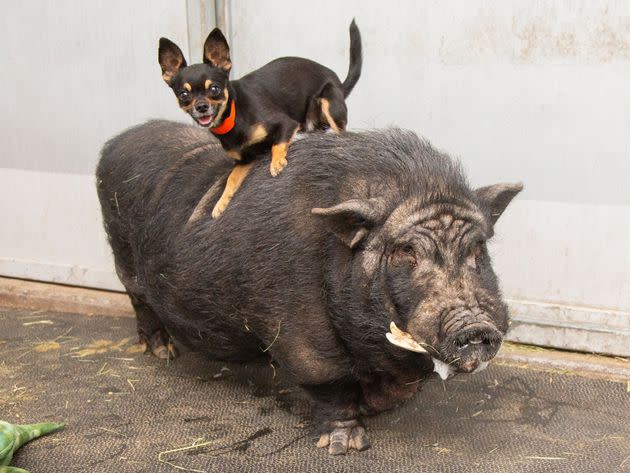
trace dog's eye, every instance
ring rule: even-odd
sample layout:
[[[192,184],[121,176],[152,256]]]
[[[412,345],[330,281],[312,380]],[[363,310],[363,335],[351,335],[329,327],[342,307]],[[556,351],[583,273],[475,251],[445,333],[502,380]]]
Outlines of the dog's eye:
[[[219,86],[215,85],[212,85],[209,90],[210,94],[212,98],[218,98],[220,95],[222,90]]]
[[[189,92],[184,90],[185,91],[181,91],[178,95],[179,100],[185,102],[190,100],[190,94]]]

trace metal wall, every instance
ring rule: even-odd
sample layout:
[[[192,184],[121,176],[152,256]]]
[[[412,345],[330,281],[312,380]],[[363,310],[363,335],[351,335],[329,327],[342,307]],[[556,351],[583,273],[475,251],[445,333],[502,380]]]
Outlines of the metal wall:
[[[381,2],[361,0],[332,1],[246,0],[233,1],[181,0],[62,1],[3,2],[0,20],[0,37],[8,53],[0,57],[4,95],[0,96],[0,115],[3,152],[0,156],[0,274],[119,289],[101,226],[92,173],[103,141],[126,127],[154,116],[184,120],[169,89],[162,83],[156,57],[157,38],[165,35],[198,54],[200,32],[216,20],[227,30],[232,49],[233,77],[238,77],[281,55],[307,56],[330,67],[344,78],[348,64],[348,24],[355,17],[363,35],[364,67],[362,78],[348,100],[351,130],[396,125],[417,131],[439,147],[462,160],[474,185],[523,180],[527,188],[500,221],[492,250],[506,295],[510,298],[516,321],[511,334],[517,340],[630,355],[630,193],[625,182],[630,173],[630,3],[613,1],[413,1]]]
[[[172,93],[163,82],[157,59],[157,42],[160,35],[168,35],[186,51],[188,44],[187,13],[185,0],[92,0],[85,2],[74,0],[59,0],[52,2],[40,0],[25,2],[3,2],[0,6],[0,42],[5,53],[0,56],[2,91],[0,98],[0,134],[2,145],[0,160],[0,274],[74,284],[121,289],[113,270],[111,252],[104,237],[95,187],[94,172],[100,149],[107,139],[125,128],[154,117],[183,119]]]

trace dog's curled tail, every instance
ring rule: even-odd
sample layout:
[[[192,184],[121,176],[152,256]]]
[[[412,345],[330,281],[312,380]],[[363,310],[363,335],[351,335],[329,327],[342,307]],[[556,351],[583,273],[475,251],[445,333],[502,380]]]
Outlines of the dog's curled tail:
[[[342,85],[344,97],[347,97],[353,89],[360,77],[362,66],[362,52],[361,35],[354,19],[353,19],[350,25],[349,32],[350,30],[350,60],[348,74]]]

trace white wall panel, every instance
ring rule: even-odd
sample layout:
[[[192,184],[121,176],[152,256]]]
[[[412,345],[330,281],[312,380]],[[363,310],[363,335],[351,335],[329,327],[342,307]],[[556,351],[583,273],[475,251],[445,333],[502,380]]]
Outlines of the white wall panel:
[[[111,254],[103,230],[93,176],[100,150],[107,139],[128,127],[154,117],[185,120],[170,89],[163,82],[157,59],[157,45],[160,36],[167,36],[178,43],[184,52],[188,50],[187,6],[185,0],[93,0],[82,2],[76,0],[38,1],[4,2],[0,5],[0,39],[5,53],[0,56],[0,83],[4,92],[0,97],[0,217],[0,274],[10,276],[113,289],[123,289],[114,272]]]
[[[123,289],[113,269],[113,258],[104,233],[96,189],[94,175],[44,172],[0,168],[0,211],[3,221],[0,233],[0,275],[119,290]]]
[[[497,270],[501,276],[505,293],[514,299],[540,301],[557,304],[582,305],[620,311],[630,311],[630,206],[608,206],[522,200],[516,200],[499,221],[496,229],[497,235],[491,248]]]
[[[153,117],[185,119],[171,91],[163,82],[157,58],[157,45],[160,36],[167,36],[178,43],[184,52],[188,50],[185,0],[59,0],[53,1],[35,0],[26,2],[1,2],[0,7],[0,40],[4,54],[0,55],[0,82],[3,92],[0,96],[0,135],[2,142],[1,167],[57,172],[92,174],[103,142],[124,128]]]

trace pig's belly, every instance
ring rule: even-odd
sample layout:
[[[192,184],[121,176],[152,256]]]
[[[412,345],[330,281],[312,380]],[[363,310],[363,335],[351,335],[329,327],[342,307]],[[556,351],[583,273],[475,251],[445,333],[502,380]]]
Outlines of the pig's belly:
[[[171,336],[178,342],[183,344],[193,351],[212,359],[237,362],[248,361],[267,356],[261,349],[261,343],[258,338],[240,328],[227,326],[223,320],[219,325],[211,320],[205,321],[201,327],[195,323],[188,323],[184,320],[172,320],[168,319],[162,320]]]

